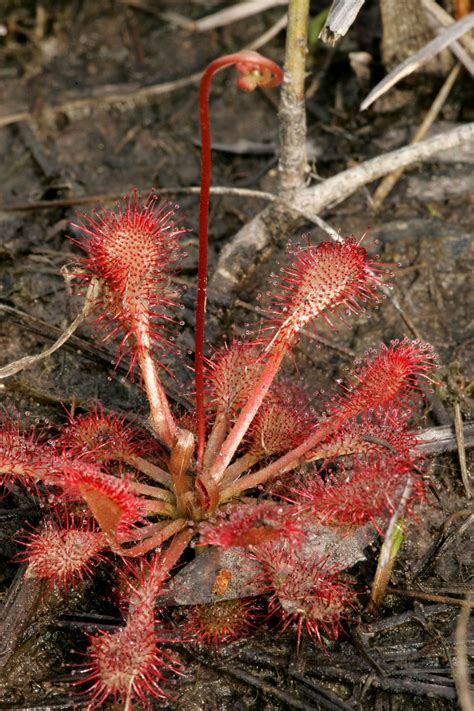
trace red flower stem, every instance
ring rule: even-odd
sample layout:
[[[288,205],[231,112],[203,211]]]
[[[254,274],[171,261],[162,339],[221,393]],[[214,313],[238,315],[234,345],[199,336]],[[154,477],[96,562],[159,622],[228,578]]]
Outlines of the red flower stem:
[[[247,65],[249,75],[259,70],[262,72],[262,80],[255,82],[269,87],[278,85],[283,80],[283,73],[280,67],[270,60],[256,53],[243,51],[216,59],[207,67],[201,79],[199,99],[199,112],[201,136],[201,185],[199,215],[199,254],[195,338],[195,378],[198,440],[197,453],[197,470],[202,471],[205,442],[205,422],[204,371],[204,336],[207,284],[209,212],[209,201],[212,163],[211,154],[211,140],[209,120],[209,93],[212,79],[215,73],[227,66],[238,64]]]
[[[121,548],[116,551],[125,557],[136,557],[148,552],[153,549],[159,546],[166,540],[170,538],[175,534],[181,532],[188,524],[188,520],[181,518],[172,522],[157,533],[147,538],[138,544],[128,549]],[[147,526],[141,530],[142,535],[146,535],[148,528]]]
[[[58,483],[58,479],[57,475],[52,474],[51,471],[45,472],[44,470],[44,466],[38,465],[38,471],[33,474],[32,472],[34,465],[13,464],[13,460],[11,464],[8,463],[0,468],[0,476],[4,474],[13,477],[22,477],[27,481],[32,481],[36,483],[41,480],[44,484],[55,485]]]
[[[231,499],[242,492],[255,487],[268,481],[276,476],[292,469],[299,464],[304,455],[316,445],[333,433],[340,426],[340,418],[333,418],[324,423],[307,439],[301,444],[281,457],[260,470],[241,478],[229,486],[223,489],[220,498],[221,503]]]
[[[137,336],[138,354],[144,385],[150,408],[150,417],[153,428],[164,444],[171,450],[174,443],[176,431],[176,425],[169,404],[168,399],[159,379],[155,363],[151,355],[151,346],[149,334],[149,324],[143,322],[141,317],[137,327]]]
[[[128,455],[121,458],[124,462],[135,468],[150,478],[170,489],[172,488],[173,482],[171,475],[160,467],[136,455]]]

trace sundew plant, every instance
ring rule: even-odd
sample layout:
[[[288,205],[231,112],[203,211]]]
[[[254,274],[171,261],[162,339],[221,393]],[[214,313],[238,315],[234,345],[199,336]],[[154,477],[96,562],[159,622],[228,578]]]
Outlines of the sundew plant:
[[[378,303],[392,274],[354,238],[291,246],[250,335],[231,339],[210,354],[204,348],[206,297],[209,187],[211,170],[208,95],[213,73],[228,65],[236,65],[241,89],[279,85],[283,74],[277,65],[254,52],[241,52],[218,59],[207,68],[201,83],[202,177],[194,382],[191,413],[172,406],[163,383],[164,361],[179,330],[179,293],[172,277],[178,272],[186,238],[184,225],[175,208],[134,192],[112,209],[77,218],[74,243],[83,251],[74,274],[77,282],[86,292],[99,336],[118,342],[118,357],[130,356],[130,375],[141,383],[149,404],[149,434],[95,403],[87,414],[72,415],[54,440],[40,432],[24,432],[6,416],[0,434],[0,481],[6,489],[23,484],[42,504],[43,520],[38,529],[25,536],[23,558],[28,563],[27,576],[39,578],[62,591],[106,564],[120,578],[122,625],[117,631],[92,634],[80,684],[87,708],[100,708],[109,698],[129,709],[136,704],[147,707],[171,695],[170,678],[184,668],[171,642],[219,646],[253,634],[271,619],[274,631],[290,628],[320,644],[337,637],[361,605],[354,581],[345,572],[352,560],[336,559],[317,541],[349,541],[358,536],[382,535],[410,481],[407,512],[422,495],[413,419],[420,406],[420,379],[430,380],[435,358],[429,344],[405,339],[377,346],[358,359],[343,382],[332,384],[334,395],[318,409],[299,382],[282,376],[281,370],[306,328],[318,329],[318,322],[348,328],[348,320]],[[222,561],[212,582],[210,602],[189,607],[172,629],[164,623],[160,602],[167,587],[175,580],[177,563],[191,565],[211,550],[237,558],[254,579],[253,591],[239,592],[236,567]],[[180,381],[179,363],[165,369]]]

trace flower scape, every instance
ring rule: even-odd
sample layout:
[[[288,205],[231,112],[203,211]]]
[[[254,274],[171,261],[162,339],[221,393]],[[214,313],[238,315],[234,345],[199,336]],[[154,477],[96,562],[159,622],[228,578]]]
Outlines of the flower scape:
[[[42,503],[44,518],[40,528],[26,536],[23,558],[28,563],[27,576],[42,579],[63,592],[102,565],[112,565],[121,579],[123,624],[118,631],[93,634],[81,681],[86,708],[101,708],[106,700],[149,707],[170,696],[169,679],[184,669],[170,642],[219,646],[256,633],[271,620],[275,630],[292,629],[319,644],[338,636],[360,606],[355,582],[344,571],[352,563],[334,558],[318,541],[329,535],[339,542],[383,534],[409,482],[408,511],[422,496],[416,435],[411,428],[421,400],[420,380],[429,380],[436,359],[429,344],[405,339],[367,351],[321,409],[315,408],[302,388],[281,375],[282,364],[290,356],[304,329],[317,328],[318,321],[339,325],[379,302],[391,273],[354,238],[289,247],[286,261],[270,288],[271,296],[250,336],[230,341],[205,358],[203,346],[207,264],[207,222],[210,164],[207,160],[204,125],[198,290],[196,317],[195,386],[189,396],[194,411],[186,413],[171,405],[162,380],[164,358],[178,332],[179,295],[172,280],[182,259],[185,230],[174,208],[134,192],[113,211],[103,210],[77,220],[75,242],[84,253],[75,273],[82,288],[93,287],[95,322],[103,337],[119,340],[119,359],[126,353],[149,401],[149,434],[96,404],[86,414],[72,415],[57,439],[45,441],[40,433],[24,433],[6,418],[0,433],[0,481],[6,489],[22,484]],[[211,585],[212,602],[188,607],[172,631],[163,624],[160,603],[167,586],[177,581],[176,568],[185,555],[189,567],[212,550],[223,558]],[[225,65],[236,64],[242,89],[279,84],[282,70],[258,54],[242,52],[214,62],[203,77],[200,108],[205,110],[211,75]],[[236,567],[225,563],[233,553],[256,583],[251,591],[236,588]]]

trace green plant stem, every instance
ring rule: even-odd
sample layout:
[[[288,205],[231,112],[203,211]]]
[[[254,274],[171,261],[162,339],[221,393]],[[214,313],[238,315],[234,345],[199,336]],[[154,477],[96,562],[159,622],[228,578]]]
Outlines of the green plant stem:
[[[284,195],[289,194],[304,186],[307,162],[306,149],[306,122],[304,97],[305,65],[307,46],[307,34],[309,11],[309,0],[289,0],[287,33],[285,57],[285,77],[283,82],[279,112],[280,121],[279,192]]]

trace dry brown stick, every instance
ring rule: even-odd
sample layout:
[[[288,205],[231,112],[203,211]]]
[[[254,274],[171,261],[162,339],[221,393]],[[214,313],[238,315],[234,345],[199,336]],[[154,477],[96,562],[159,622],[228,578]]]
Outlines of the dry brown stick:
[[[38,362],[47,358],[62,346],[74,333],[82,322],[87,318],[95,304],[99,291],[98,282],[94,281],[89,286],[83,308],[73,321],[50,347],[38,354],[34,355],[27,355],[0,368],[0,380],[12,376],[25,369],[34,365]]]
[[[76,112],[89,108],[105,108],[112,105],[128,102],[138,102],[153,97],[171,93],[194,84],[198,84],[203,72],[198,72],[186,77],[172,81],[155,84],[128,91],[114,91],[110,93],[103,92],[99,95],[63,101],[59,104],[46,107],[42,113],[47,117],[63,113],[72,118]],[[0,128],[20,122],[32,120],[33,116],[28,109],[11,114],[0,116]],[[256,45],[261,46],[273,36],[272,32],[279,31],[285,24],[282,18],[275,26],[252,44],[253,49]]]
[[[41,209],[51,209],[77,206],[91,204],[97,205],[112,202],[122,197],[126,190],[120,193],[72,197],[55,200],[44,200],[27,203],[20,203],[12,205],[0,205],[0,212],[31,211]],[[294,205],[272,193],[244,188],[214,186],[210,188],[211,195],[232,195],[255,199],[259,199],[284,206],[289,211],[294,211]],[[316,215],[312,215],[303,211],[298,211],[302,218],[309,222],[313,222],[336,241],[341,241],[339,234],[325,221]],[[152,191],[156,195],[200,194],[200,186],[191,186],[189,187],[178,187],[158,188]],[[139,192],[147,193],[147,191],[138,189]]]
[[[248,1],[235,3],[229,7],[206,16],[194,22],[190,22],[190,29],[196,32],[204,32],[233,23],[277,6],[287,5],[289,0],[246,0]]]
[[[456,21],[444,9],[433,0],[422,0],[422,4],[427,14],[428,22],[433,31],[439,33],[440,29],[451,26]],[[471,76],[474,76],[474,61],[470,58],[474,53],[474,44],[470,39],[468,34],[449,44],[449,51],[460,61]],[[456,19],[460,19],[459,15]]]
[[[415,71],[443,49],[474,27],[474,13],[471,13],[442,31],[437,37],[427,44],[420,50],[403,62],[391,72],[373,89],[362,103],[360,107],[361,111],[366,110],[375,100],[379,98],[403,78]]]
[[[329,13],[323,28],[318,37],[324,42],[331,45],[335,45],[347,32],[355,20],[365,0],[333,0]]]
[[[439,152],[451,149],[474,139],[474,122],[436,135],[412,145],[408,145],[364,162],[341,173],[313,187],[308,188],[299,192],[294,201],[296,209],[318,214],[324,209],[335,206],[351,195],[359,188],[399,168],[405,168],[417,162],[426,160]]]
[[[421,0],[422,5],[432,20],[433,19],[437,24],[437,28],[441,27],[445,28],[454,24],[455,20],[445,9],[434,0]],[[474,53],[474,40],[468,33],[459,38],[459,44],[462,45],[472,56]],[[451,51],[453,45],[458,43],[456,40],[450,47]]]
[[[18,570],[14,579],[8,590],[0,612],[0,677],[6,681],[17,651],[19,649],[22,635],[34,616],[38,614],[38,609],[43,608],[43,614],[47,609],[48,603],[52,602],[52,596],[46,597],[44,580],[32,576],[27,578],[27,565],[22,565]]]
[[[287,15],[286,13],[265,32],[244,48],[247,49],[256,51],[269,42],[283,29],[287,26]]]
[[[273,241],[285,241],[304,221],[301,216],[306,215],[310,218],[319,215],[323,210],[341,203],[361,187],[400,167],[406,167],[416,162],[424,160],[441,151],[453,148],[474,139],[474,123],[470,123],[397,150],[369,160],[355,167],[349,169],[315,186],[299,190],[294,196],[292,203],[294,210],[283,215],[272,206],[267,207],[241,228],[234,238],[221,252],[215,272],[212,279],[212,288],[228,294],[240,285],[245,275],[250,276],[267,253]]]
[[[460,466],[462,482],[468,499],[472,499],[471,486],[470,488],[469,473],[467,467],[463,424],[460,405],[459,402],[455,402],[454,407],[454,422],[456,437],[458,455]]]
[[[451,70],[417,131],[410,142],[410,145],[418,142],[424,138],[439,114],[461,70],[461,66],[458,62]],[[404,168],[400,168],[385,177],[377,188],[373,197],[372,206],[375,210],[379,209],[385,199],[390,193],[404,172]]]
[[[427,593],[415,590],[411,591],[403,589],[388,587],[387,593],[409,598],[423,600],[442,604],[467,606],[468,610],[474,608],[474,601],[467,603],[461,599],[449,596]]]
[[[141,87],[131,91],[117,91],[110,93],[103,93],[98,96],[91,96],[78,99],[67,100],[59,104],[46,107],[42,114],[48,117],[63,113],[72,118],[76,112],[89,108],[101,108],[120,103],[133,101],[135,102],[155,96],[159,96],[173,92],[199,82],[203,73],[199,72],[177,80]],[[30,120],[34,117],[30,111],[24,111],[0,117],[0,128],[23,121]]]
[[[456,642],[456,666],[454,672],[454,679],[459,701],[462,711],[473,711],[474,707],[472,696],[469,689],[469,671],[467,655],[467,631],[470,615],[470,611],[474,605],[474,600],[472,595],[467,595],[463,604],[458,619],[455,636]]]
[[[453,427],[449,426],[441,426],[425,429],[417,434],[417,450],[427,455],[437,454],[442,452],[455,451],[458,446],[458,437],[456,432]],[[462,424],[462,437],[465,448],[474,446],[474,422],[466,422]]]

